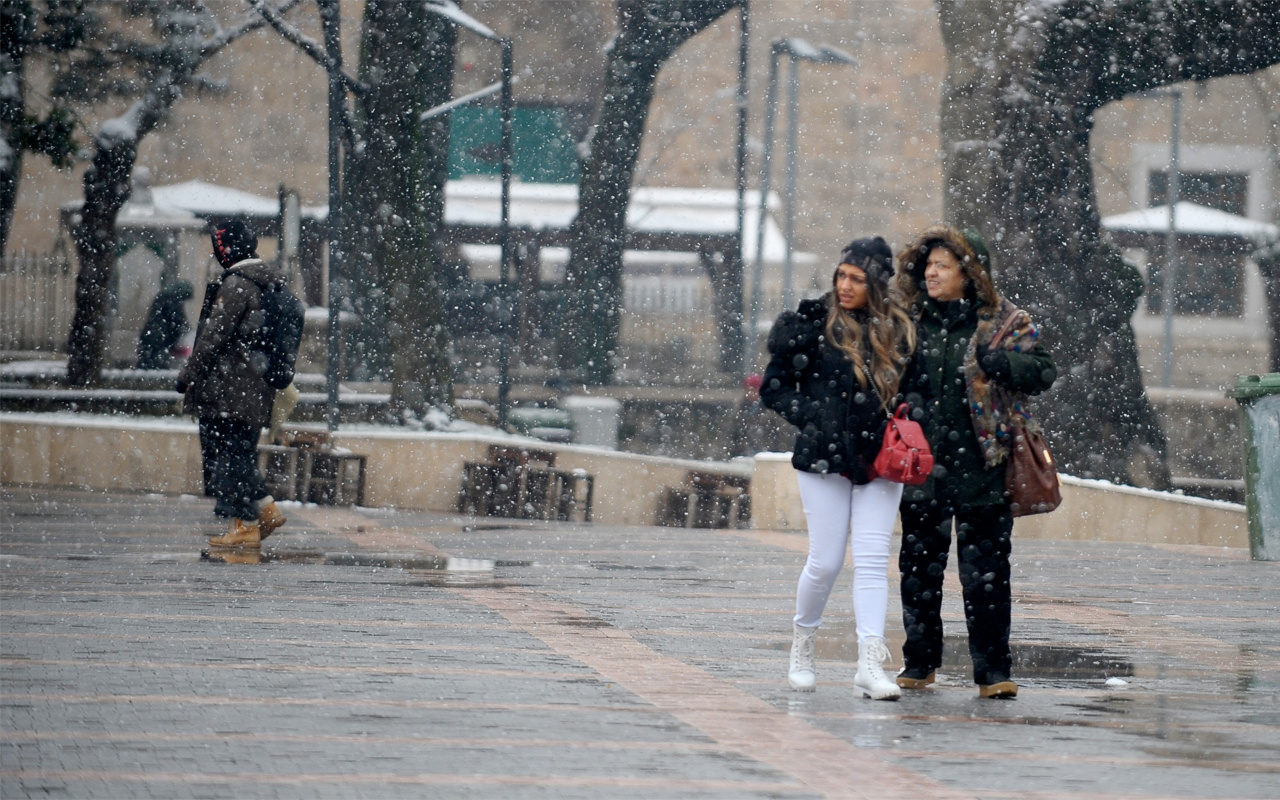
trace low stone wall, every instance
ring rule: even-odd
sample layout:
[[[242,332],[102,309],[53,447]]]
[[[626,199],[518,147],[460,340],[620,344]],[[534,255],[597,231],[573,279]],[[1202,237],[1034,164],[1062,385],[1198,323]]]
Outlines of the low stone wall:
[[[0,413],[0,482],[18,484],[134,491],[138,490],[174,494],[201,492],[200,452],[196,424],[176,418],[133,418],[126,421],[106,416],[78,415],[68,413]]]
[[[1016,522],[1014,537],[1019,538],[1186,544],[1249,548],[1247,515],[1243,505],[1110,484],[1105,482],[1062,476],[1063,504],[1052,513],[1021,518]],[[794,468],[790,465],[790,454],[768,453],[756,456],[752,481],[753,527],[778,530],[805,530],[805,520]]]
[[[365,502],[369,505],[451,512],[455,510],[465,461],[486,461],[490,445],[521,446],[555,453],[557,470],[582,469],[594,477],[593,520],[612,525],[651,525],[657,522],[660,503],[668,488],[685,488],[690,471],[749,478],[750,463],[721,463],[651,457],[589,447],[555,444],[525,438],[456,433],[430,433],[353,427],[336,432],[334,444],[367,456]],[[0,413],[0,479],[1,483],[198,494],[202,492],[198,434],[194,422],[175,418],[126,418],[72,414]]]
[[[686,489],[690,471],[750,478],[753,527],[774,530],[805,530],[804,514],[789,454],[762,453],[751,462],[712,462],[663,458],[520,438],[460,433],[430,433],[354,427],[337,432],[334,443],[367,457],[366,504],[448,512],[455,510],[464,461],[485,461],[491,445],[519,445],[555,453],[557,469],[581,469],[594,476],[593,520],[612,525],[653,525],[668,487]],[[0,483],[197,494],[202,490],[197,430],[193,422],[175,418],[126,418],[70,414],[0,413]],[[1063,476],[1063,505],[1051,514],[1019,519],[1015,535],[1022,538],[1190,544],[1248,548],[1246,509],[1240,505],[1133,488]]]

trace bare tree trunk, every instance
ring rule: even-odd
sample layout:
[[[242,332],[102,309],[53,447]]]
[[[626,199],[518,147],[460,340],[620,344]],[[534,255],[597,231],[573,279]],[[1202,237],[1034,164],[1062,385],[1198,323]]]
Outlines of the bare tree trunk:
[[[8,237],[15,207],[18,188],[22,173],[23,152],[26,148],[25,61],[29,46],[29,35],[35,29],[34,11],[29,0],[4,0],[0,5],[0,78],[0,256],[7,251]]]
[[[579,194],[579,211],[571,229],[571,256],[566,271],[567,308],[557,341],[562,368],[573,372],[582,383],[607,384],[614,372],[620,325],[622,257],[626,233],[626,215],[634,173],[658,71],[677,48],[738,4],[740,0],[619,0],[619,32],[610,47],[603,99],[589,143],[591,149],[583,165]]]
[[[1089,156],[1094,111],[1128,94],[1185,80],[1253,72],[1280,61],[1280,4],[1263,0],[1077,0],[1067,3],[1029,3],[1010,0],[937,0],[949,65],[941,116],[947,186],[946,214],[955,224],[977,226],[989,240],[996,257],[997,281],[1003,291],[1038,319],[1058,363],[1059,383],[1041,406],[1062,468],[1069,473],[1129,482],[1158,465],[1152,485],[1167,485],[1164,436],[1143,391],[1130,319],[1142,290],[1141,276],[1103,241]]]
[[[437,241],[442,227],[448,152],[448,117],[419,122],[421,113],[450,99],[456,29],[452,23],[414,3],[367,3],[364,12],[360,77],[370,87],[360,103],[356,123],[365,147],[347,155],[343,190],[344,232],[347,272],[344,283],[362,321],[357,355],[375,370],[389,370],[392,381],[392,400],[397,412],[420,416],[432,407],[446,407],[452,402],[452,383],[443,289],[439,278]]]
[[[105,356],[107,315],[115,276],[116,217],[131,193],[130,178],[136,158],[139,140],[155,126],[179,95],[179,89],[170,80],[151,87],[145,98],[136,102],[126,114],[103,125],[95,137],[95,152],[84,177],[84,203],[71,232],[80,266],[76,283],[76,307],[68,344],[67,383],[73,386],[97,385]]]
[[[22,172],[23,147],[21,133],[21,123],[25,113],[23,98],[23,61],[20,47],[10,48],[8,30],[19,23],[10,16],[7,2],[0,14],[0,23],[4,24],[6,31],[2,36],[4,47],[0,52],[0,256],[7,251],[8,237],[16,202],[18,186]]]
[[[24,151],[46,154],[58,168],[69,166],[75,146],[73,135],[74,125],[65,109],[56,103],[43,121],[29,114],[26,105],[26,62],[39,50],[70,50],[82,42],[83,30],[72,21],[67,9],[43,9],[43,14],[38,13],[31,0],[3,0],[0,4],[0,254],[6,252],[22,171]],[[43,16],[44,30],[38,30],[38,16]]]
[[[116,218],[131,192],[129,181],[136,158],[139,142],[163,120],[204,61],[235,40],[265,24],[265,20],[252,12],[203,41],[197,33],[202,20],[192,12],[190,4],[175,1],[156,5],[154,27],[164,32],[166,38],[160,42],[119,42],[120,47],[138,51],[150,66],[144,92],[126,113],[103,124],[93,136],[93,156],[84,177],[84,204],[72,232],[80,266],[76,287],[76,307],[68,342],[67,383],[73,386],[97,385],[105,357],[107,311],[115,276]],[[274,8],[277,14],[296,4],[299,0],[281,0]]]

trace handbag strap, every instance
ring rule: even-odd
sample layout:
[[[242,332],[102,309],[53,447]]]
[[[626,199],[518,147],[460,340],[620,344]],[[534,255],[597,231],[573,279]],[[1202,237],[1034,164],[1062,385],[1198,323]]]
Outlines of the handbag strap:
[[[1019,314],[1024,313],[1022,310],[1015,307],[1007,317],[1000,328],[992,338],[988,346],[994,346],[1000,342],[1012,329],[1017,319]]]

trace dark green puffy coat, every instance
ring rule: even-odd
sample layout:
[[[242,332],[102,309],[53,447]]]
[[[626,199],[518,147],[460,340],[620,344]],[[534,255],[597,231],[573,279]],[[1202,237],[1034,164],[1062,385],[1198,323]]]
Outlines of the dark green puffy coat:
[[[965,373],[966,353],[982,318],[988,339],[995,330],[999,311],[964,300],[941,304],[927,298],[919,304],[918,334],[922,343],[933,398],[925,428],[935,459],[934,475],[923,485],[906,487],[903,504],[948,505],[958,509],[1005,503],[1004,482],[1005,464],[987,466],[974,426],[969,405]],[[1042,344],[1027,353],[1008,352],[1009,368],[1008,388],[1027,394],[1037,394],[1050,388],[1057,375],[1051,356]]]

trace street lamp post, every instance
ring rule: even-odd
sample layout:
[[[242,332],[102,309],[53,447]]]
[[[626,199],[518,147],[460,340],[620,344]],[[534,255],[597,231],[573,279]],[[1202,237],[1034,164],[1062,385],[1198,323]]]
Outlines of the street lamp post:
[[[499,426],[506,426],[509,409],[510,377],[509,373],[510,351],[512,343],[511,326],[513,314],[509,296],[511,260],[510,223],[510,191],[512,176],[512,79],[513,65],[511,40],[503,37],[499,41],[501,49],[501,79],[502,85],[500,118],[500,145],[501,149],[500,190],[500,269],[498,295],[499,338],[500,342],[499,361],[498,412]]]
[[[1168,225],[1166,235],[1166,256],[1160,284],[1163,333],[1161,368],[1161,386],[1171,388],[1174,358],[1173,349],[1173,330],[1177,273],[1180,269],[1178,246],[1176,210],[1180,189],[1180,168],[1179,164],[1180,128],[1182,109],[1182,90],[1175,87],[1139,92],[1133,96],[1140,99],[1170,97],[1172,101],[1170,128],[1170,145],[1166,185],[1166,197],[1168,212]]]
[[[855,64],[856,60],[850,55],[830,45],[815,46],[803,39],[793,37],[774,40],[771,45],[765,115],[765,125],[758,208],[748,340],[754,342],[762,304],[764,231],[771,174],[779,59],[785,56],[789,59],[789,87],[785,230],[785,252],[783,268],[783,308],[790,309],[793,304],[793,254],[795,193],[798,126],[798,62],[803,61],[820,64]]]
[[[1167,92],[1173,99],[1170,139],[1170,149],[1167,179],[1167,198],[1169,213],[1169,222],[1166,247],[1167,255],[1162,286],[1163,345],[1162,350],[1162,383],[1164,387],[1172,387],[1173,355],[1173,320],[1179,261],[1176,220],[1176,208],[1179,192],[1179,140],[1182,92],[1174,87]]]
[[[510,221],[510,192],[512,177],[512,95],[513,73],[512,40],[497,35],[494,31],[464,12],[451,0],[427,0],[424,7],[430,12],[446,18],[458,26],[500,46],[501,50],[501,115],[500,228],[500,262],[497,307],[499,350],[498,416],[500,426],[505,426],[509,409],[509,394],[510,331],[509,274],[511,262]],[[429,110],[421,115],[423,120],[492,94],[494,86]]]
[[[339,328],[340,304],[335,278],[342,275],[342,260],[340,236],[340,223],[341,187],[340,178],[342,154],[341,112],[345,101],[344,88],[341,80],[340,11],[337,0],[320,0],[319,4],[325,48],[334,67],[328,70],[328,210],[327,220],[328,236],[328,274],[326,303],[328,307],[328,359],[326,373],[327,404],[326,411],[327,426],[330,431],[337,430],[339,422],[339,404],[340,332]]]
[[[749,2],[743,0],[740,7],[738,83],[736,95],[737,135],[736,184],[737,250],[733,267],[738,277],[740,296],[742,279],[744,271],[747,170],[747,124],[749,25]],[[736,371],[739,384],[754,365],[754,339],[752,333],[743,336]],[[741,331],[741,304],[736,307]]]

